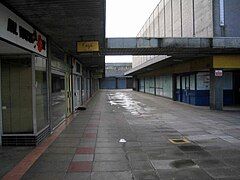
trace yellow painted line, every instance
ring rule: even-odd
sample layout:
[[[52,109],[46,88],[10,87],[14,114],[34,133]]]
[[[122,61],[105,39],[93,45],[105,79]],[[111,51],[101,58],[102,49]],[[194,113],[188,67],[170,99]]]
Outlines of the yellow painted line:
[[[179,145],[180,144],[187,144],[191,142],[185,138],[181,139],[169,139],[169,140],[171,143]]]

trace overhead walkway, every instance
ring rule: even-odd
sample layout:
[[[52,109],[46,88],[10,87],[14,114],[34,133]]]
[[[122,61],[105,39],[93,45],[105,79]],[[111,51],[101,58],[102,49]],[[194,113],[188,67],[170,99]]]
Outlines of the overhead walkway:
[[[157,55],[182,56],[204,55],[223,54],[230,54],[239,53],[240,49],[240,38],[233,37],[227,38],[220,37],[208,38],[173,38],[169,38],[106,38],[106,47],[104,55]]]

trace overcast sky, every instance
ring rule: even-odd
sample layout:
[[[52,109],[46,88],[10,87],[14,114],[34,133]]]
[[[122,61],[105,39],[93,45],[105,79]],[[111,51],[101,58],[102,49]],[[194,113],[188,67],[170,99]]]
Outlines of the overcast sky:
[[[106,30],[106,36],[109,37],[136,37],[137,34],[140,30],[160,0],[107,0],[107,7]],[[106,59],[106,63],[117,62],[131,62],[132,58],[131,56],[107,56]]]

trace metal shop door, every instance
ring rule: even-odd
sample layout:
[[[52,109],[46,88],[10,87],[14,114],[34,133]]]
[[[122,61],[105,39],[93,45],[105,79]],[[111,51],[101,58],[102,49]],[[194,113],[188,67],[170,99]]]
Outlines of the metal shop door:
[[[9,62],[1,62],[1,82],[2,110],[3,132],[5,134],[29,133],[33,133],[32,110],[32,71],[31,66],[31,62],[29,59],[29,63],[23,64],[19,61],[10,62],[10,59]]]
[[[181,97],[182,101],[182,102],[187,103],[189,104],[190,102],[190,76],[182,76],[182,99]]]
[[[126,89],[127,88],[126,85],[126,79],[124,78],[121,78],[117,79],[117,89]]]
[[[116,89],[116,78],[104,78],[102,79],[101,80],[101,89]]]

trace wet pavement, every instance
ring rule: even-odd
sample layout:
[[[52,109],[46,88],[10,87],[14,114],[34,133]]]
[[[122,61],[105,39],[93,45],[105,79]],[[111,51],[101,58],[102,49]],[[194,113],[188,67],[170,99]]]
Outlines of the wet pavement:
[[[35,148],[33,147],[1,147],[0,145],[0,178],[2,177],[15,166],[29,153]]]
[[[161,179],[166,180],[171,179],[180,180],[197,179],[201,180],[216,179],[221,180],[240,179],[240,111],[227,111],[223,112],[215,111],[211,111],[205,108],[195,107],[175,102],[159,97],[126,90],[127,91],[100,91],[89,104],[87,110],[80,112],[72,122],[60,135],[56,140],[42,155],[27,172],[22,179],[58,179],[105,180],[150,180]]]

